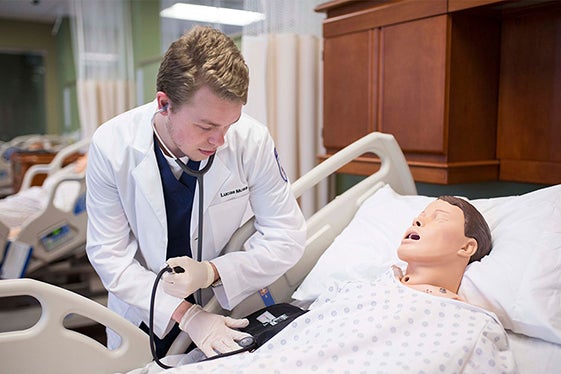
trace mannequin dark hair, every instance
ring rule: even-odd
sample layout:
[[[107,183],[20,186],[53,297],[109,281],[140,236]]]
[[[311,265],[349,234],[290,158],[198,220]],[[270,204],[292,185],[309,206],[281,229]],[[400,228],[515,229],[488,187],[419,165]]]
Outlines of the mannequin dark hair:
[[[438,197],[438,199],[458,207],[463,211],[464,217],[464,236],[475,239],[478,245],[477,251],[469,258],[469,263],[480,260],[485,256],[489,254],[492,248],[492,240],[489,226],[482,215],[472,204],[465,200],[460,198],[445,195]]]

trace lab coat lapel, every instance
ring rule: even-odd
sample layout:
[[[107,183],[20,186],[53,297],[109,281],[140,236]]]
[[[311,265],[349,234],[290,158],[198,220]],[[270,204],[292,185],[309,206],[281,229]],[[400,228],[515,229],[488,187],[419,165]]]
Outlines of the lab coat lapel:
[[[160,179],[160,174],[155,161],[150,160],[148,155],[131,173],[138,190],[144,198],[144,200],[160,224],[161,228],[164,230],[166,213],[165,212],[165,204],[163,198],[163,191]],[[149,212],[143,207],[136,207],[145,214]],[[137,203],[141,203],[139,199],[136,199]]]
[[[151,151],[153,143],[146,152],[143,159],[131,172],[137,196],[134,200],[136,205],[135,209],[140,212],[137,216],[137,235],[146,237],[139,238],[140,243],[148,244],[150,248],[165,248],[167,245],[167,235],[165,203],[163,197],[163,189],[160,180],[160,176],[154,152]],[[150,259],[159,263],[165,260],[165,251],[150,251],[151,254],[157,254],[158,258]]]
[[[213,164],[207,173],[203,178],[204,190],[203,213],[204,216],[208,208],[222,186],[229,177],[231,172],[227,165],[222,161],[218,155],[216,155]],[[199,185],[197,184],[196,193],[195,191],[191,220],[191,238],[195,237],[195,233],[198,227],[199,197]],[[205,226],[211,223],[204,222]]]

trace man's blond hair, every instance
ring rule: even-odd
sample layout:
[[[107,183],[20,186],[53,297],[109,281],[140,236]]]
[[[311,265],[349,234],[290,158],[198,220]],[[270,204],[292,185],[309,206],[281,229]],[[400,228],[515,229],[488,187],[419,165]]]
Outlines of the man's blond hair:
[[[208,87],[220,98],[232,101],[238,101],[245,105],[247,101],[247,95],[249,83],[249,70],[238,48],[231,38],[216,29],[209,27],[196,26],[171,44],[164,57],[159,69],[157,80],[157,90],[164,92],[175,106],[179,107],[190,100],[198,89],[204,86]]]

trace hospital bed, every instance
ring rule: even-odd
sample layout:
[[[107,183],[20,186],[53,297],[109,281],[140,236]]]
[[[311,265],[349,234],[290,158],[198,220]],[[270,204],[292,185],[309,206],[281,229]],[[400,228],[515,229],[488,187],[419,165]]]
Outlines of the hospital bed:
[[[521,373],[557,373],[561,365],[561,281],[559,275],[561,268],[561,184],[519,196],[472,200],[473,204],[484,214],[492,230],[494,248],[490,255],[467,269],[459,292],[461,297],[494,313],[507,330],[512,351]],[[276,302],[297,302],[301,305],[313,301],[334,278],[350,280],[367,275],[377,268],[398,262],[394,251],[411,220],[434,198],[416,195],[415,185],[403,156],[393,136],[373,132],[339,152],[292,184],[296,197],[353,159],[369,151],[380,158],[380,169],[334,199],[309,219],[305,254],[298,263],[267,289]],[[0,349],[1,361],[8,372],[48,371],[51,367],[59,372],[120,372],[144,368],[151,360],[147,335],[127,335],[122,326],[127,324],[107,309],[91,306],[99,315],[90,314],[88,299],[73,296],[67,299],[65,308],[54,311],[46,300],[62,290],[32,280],[22,279],[0,281],[0,296],[23,294],[35,296],[45,309],[39,323],[26,330],[0,334]],[[60,323],[68,313],[84,313],[123,334],[126,342],[116,357],[106,350],[102,361],[97,359],[103,349],[85,338],[66,331]],[[238,305],[230,314],[235,317],[244,316],[265,306],[257,293]],[[239,250],[244,242],[253,232],[252,223],[248,222],[237,232],[224,251]],[[70,353],[57,349],[43,350],[44,340],[57,345],[63,347],[72,346]],[[169,353],[180,352],[189,339],[177,339]],[[216,302],[211,301],[204,309],[223,313]],[[131,340],[144,351],[129,353]],[[19,360],[20,357],[35,357],[37,364],[30,360]]]
[[[13,152],[20,150],[26,150],[39,147],[43,150],[50,152],[57,152],[74,141],[71,137],[63,135],[51,135],[47,134],[43,135],[39,134],[29,134],[27,135],[21,135],[0,144],[0,192],[5,193],[5,191],[16,192],[12,190],[13,180],[13,172],[10,157]]]
[[[39,174],[46,174],[51,180],[52,186],[48,193],[46,203],[43,208],[25,218],[21,226],[13,227],[8,227],[4,222],[0,222],[0,249],[4,252],[0,263],[1,278],[16,278],[26,276],[32,276],[35,272],[56,261],[67,257],[74,253],[83,252],[85,247],[87,217],[85,209],[85,172],[79,173],[70,172],[62,174],[58,173],[63,167],[64,161],[70,156],[80,153],[85,153],[89,144],[89,139],[84,139],[66,146],[60,150],[48,165],[33,165],[27,171],[24,177],[20,191],[29,189],[34,177]],[[59,205],[56,197],[62,201]]]

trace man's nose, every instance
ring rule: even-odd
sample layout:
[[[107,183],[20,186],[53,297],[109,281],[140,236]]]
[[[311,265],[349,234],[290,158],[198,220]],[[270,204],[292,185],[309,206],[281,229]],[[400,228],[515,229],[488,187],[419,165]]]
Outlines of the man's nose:
[[[222,146],[220,145],[224,144],[224,139],[226,131],[219,129],[214,130],[211,135],[208,140],[208,141],[212,146],[217,147]]]

